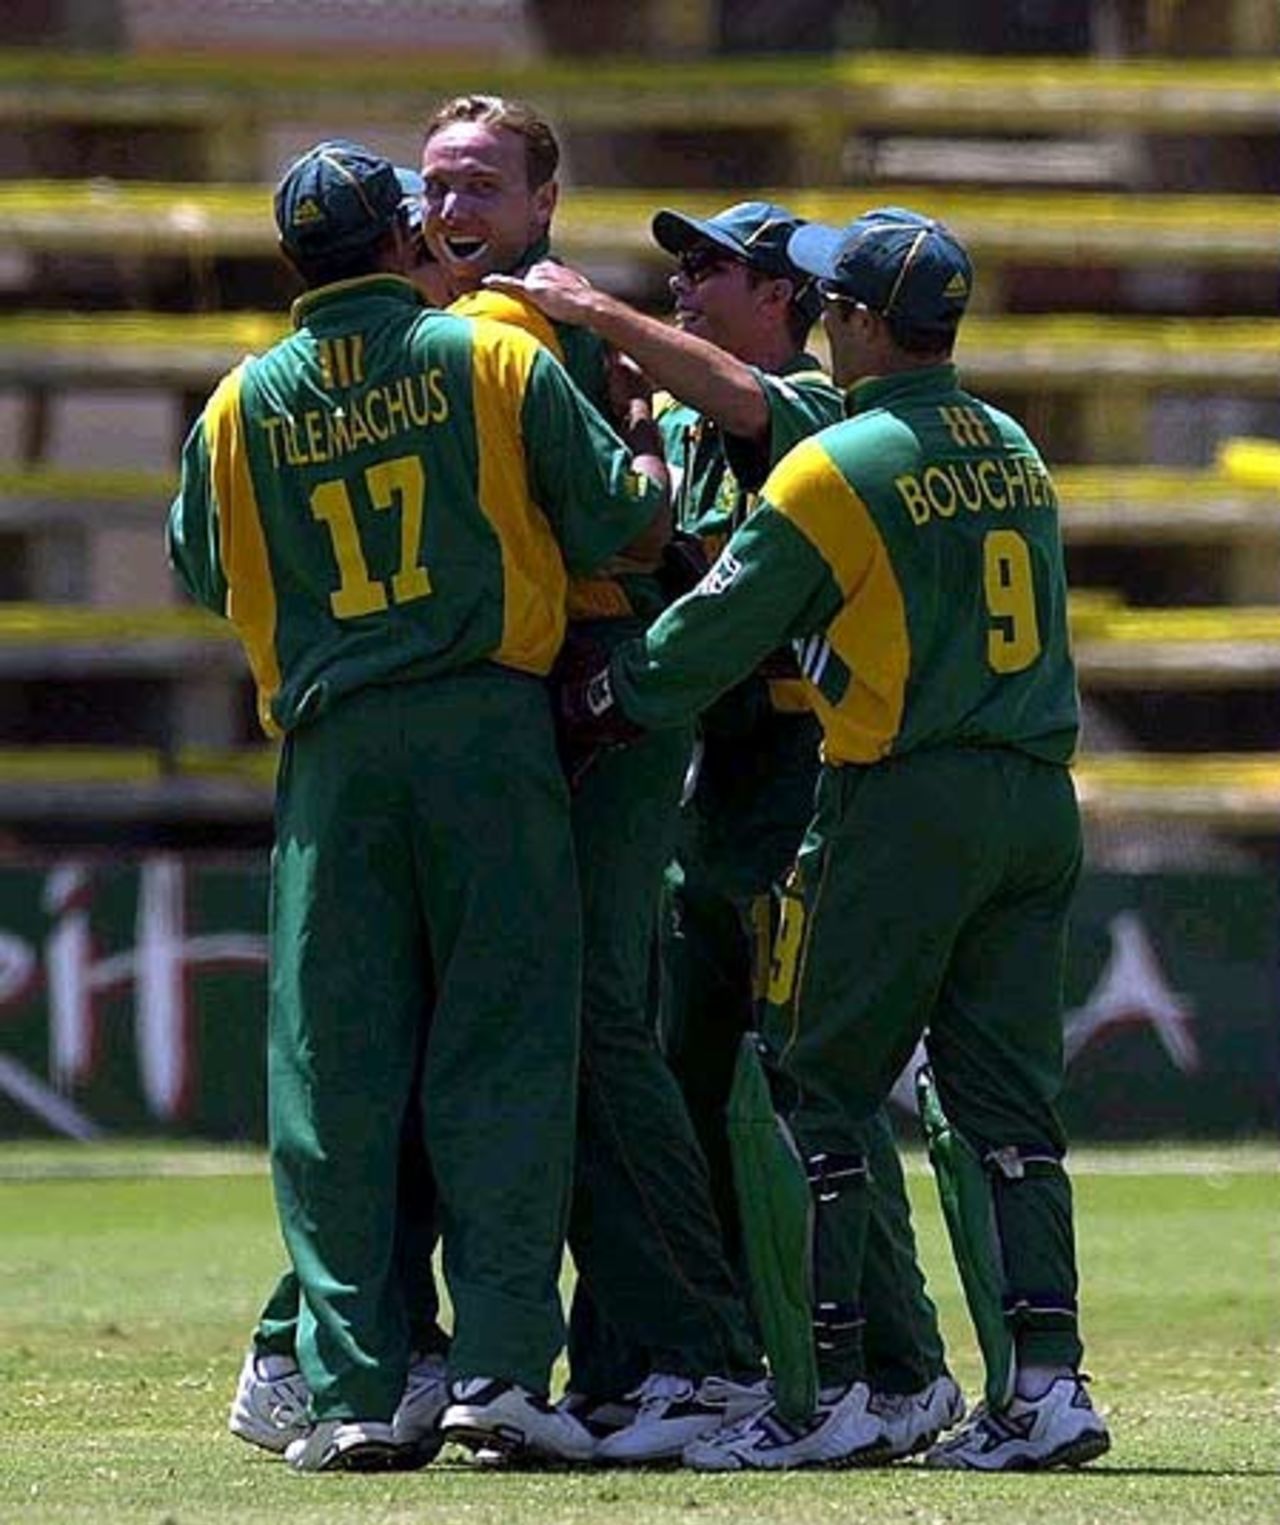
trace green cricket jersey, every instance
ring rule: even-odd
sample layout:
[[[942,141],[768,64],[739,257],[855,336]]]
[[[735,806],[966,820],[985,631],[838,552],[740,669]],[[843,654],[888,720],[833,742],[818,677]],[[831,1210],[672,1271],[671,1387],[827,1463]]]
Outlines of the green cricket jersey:
[[[261,357],[249,357],[224,378],[189,435],[169,526],[170,560],[197,600],[231,619],[243,641],[258,689],[260,719],[269,732],[285,731],[363,684],[435,675],[485,659],[536,675],[547,673],[563,638],[567,571],[588,573],[645,528],[658,508],[660,490],[633,471],[629,452],[548,351],[516,328],[425,309],[415,288],[396,276],[373,276],[317,289],[294,304],[295,332]]]
[[[636,621],[649,622],[667,603],[657,581],[650,573],[637,571],[623,559],[602,567],[596,575],[572,577],[568,594],[568,614],[570,621],[631,621],[617,627],[622,636],[636,632]],[[529,329],[555,353],[579,388],[605,416],[609,417],[607,343],[588,327],[548,319],[529,304],[542,326]],[[551,250],[549,237],[542,237],[526,250],[510,273],[522,277],[537,261],[557,259]],[[494,314],[504,321],[524,321],[512,314]]]
[[[759,491],[771,467],[798,442],[843,416],[843,395],[813,356],[800,352],[776,374],[753,368],[769,411],[769,435],[762,444],[725,433],[713,420],[670,397],[659,407],[658,420],[672,477],[673,505],[677,529],[697,535],[713,560],[759,502]],[[809,701],[797,676],[787,674],[789,662],[766,679],[768,707],[780,712],[803,712]]]
[[[754,370],[770,413],[770,433],[764,447],[725,433],[713,421],[687,405],[668,399],[659,412],[658,419],[673,477],[673,499],[677,528],[701,537],[710,556],[716,557],[732,533],[742,524],[758,500],[758,492],[772,464],[804,438],[842,417],[843,396],[813,356],[800,353],[777,373]]]
[[[674,723],[703,708],[783,640],[791,639],[824,734],[823,757],[829,763],[871,763],[896,753],[943,743],[1011,747],[1051,761],[1069,761],[1078,733],[1078,702],[1067,628],[1066,587],[1055,491],[1038,452],[1017,422],[960,389],[953,365],[945,364],[860,383],[850,396],[851,417],[800,443],[764,483],[761,506],[732,537],[703,584],[668,610],[641,641],[625,647],[613,661],[616,694],[627,715],[649,727]]]
[[[542,323],[551,328],[555,335],[554,351],[578,386],[602,413],[608,413],[607,368],[607,345],[594,331],[582,326],[549,319],[539,313]],[[524,276],[536,262],[548,259],[559,262],[551,250],[549,237],[543,236],[527,249],[509,273],[516,276]]]
[[[603,342],[590,331],[551,321],[528,299],[483,287],[455,299],[448,311],[471,317],[484,317],[524,329],[555,355],[584,393],[604,413],[607,409]],[[667,603],[653,575],[628,569],[625,560],[611,560],[595,575],[570,578],[567,607],[570,620],[630,620],[632,624],[618,626],[623,635],[633,634],[636,617],[647,622]]]

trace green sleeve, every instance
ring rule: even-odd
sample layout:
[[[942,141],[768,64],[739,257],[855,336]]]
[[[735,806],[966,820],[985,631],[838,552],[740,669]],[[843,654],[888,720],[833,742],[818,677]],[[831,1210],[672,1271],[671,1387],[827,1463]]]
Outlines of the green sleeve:
[[[219,552],[218,508],[212,485],[203,414],[191,428],[183,449],[179,490],[170,509],[167,528],[167,547],[170,564],[183,585],[197,602],[219,614],[226,611],[227,585]]]
[[[758,490],[773,467],[794,445],[843,417],[843,398],[838,388],[824,372],[816,369],[787,375],[757,370],[757,377],[769,411],[769,436],[764,443],[725,434],[724,445],[726,458],[739,484],[748,491]]]
[[[602,415],[573,382],[551,353],[541,350],[532,367],[522,406],[522,424],[532,493],[553,528],[568,570],[577,576],[592,573],[649,525],[663,502],[662,489],[633,468],[631,454]]]
[[[564,366],[575,383],[593,405],[603,412],[607,407],[608,392],[607,384],[606,347],[598,335],[581,326],[556,323],[554,327],[561,349]]]
[[[754,669],[765,656],[785,642],[823,629],[845,602],[828,564],[809,539],[782,515],[765,503],[735,534],[700,585],[671,606],[656,620],[643,638],[620,647],[612,662],[613,688],[623,712],[642,726],[658,728],[684,723]]]

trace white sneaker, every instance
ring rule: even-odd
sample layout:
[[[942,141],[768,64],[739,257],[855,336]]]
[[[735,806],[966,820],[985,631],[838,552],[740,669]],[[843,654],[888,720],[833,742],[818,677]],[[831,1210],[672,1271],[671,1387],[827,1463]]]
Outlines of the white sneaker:
[[[596,1449],[594,1438],[578,1420],[520,1385],[502,1380],[479,1377],[452,1383],[450,1401],[439,1424],[444,1439],[462,1443],[475,1453],[501,1453],[509,1463],[563,1463],[591,1461]]]
[[[873,1392],[869,1407],[883,1422],[888,1438],[888,1451],[885,1460],[897,1460],[915,1455],[933,1445],[941,1433],[960,1422],[966,1411],[965,1401],[957,1384],[949,1373],[944,1372],[922,1389],[910,1394],[893,1394]]]
[[[439,1421],[450,1399],[445,1360],[440,1354],[427,1354],[413,1359],[409,1367],[404,1392],[392,1419],[395,1442],[406,1450],[405,1464],[412,1467],[426,1466],[438,1453],[445,1440],[439,1429]]]
[[[619,1399],[598,1398],[574,1391],[566,1391],[555,1406],[562,1412],[569,1414],[585,1427],[597,1441],[620,1430],[633,1423],[638,1413],[638,1405],[631,1394]]]
[[[395,1442],[391,1424],[385,1422],[350,1420],[325,1420],[315,1425],[305,1437],[291,1442],[284,1456],[293,1469],[304,1472],[355,1471],[382,1471],[400,1469],[404,1464],[403,1454]]]
[[[638,1405],[633,1422],[598,1442],[596,1456],[601,1462],[639,1464],[681,1460],[686,1445],[763,1408],[770,1401],[767,1383],[740,1384],[714,1375],[697,1382],[670,1374],[652,1373],[627,1397]]]
[[[561,1396],[554,1407],[578,1421],[597,1442],[634,1421],[637,1410],[635,1404],[624,1399],[598,1399],[582,1393],[568,1391]],[[482,1467],[496,1469],[519,1464],[519,1458],[513,1459],[504,1451],[486,1445],[472,1452],[472,1461]]]
[[[774,1470],[814,1467],[840,1468],[875,1464],[886,1458],[888,1443],[884,1422],[870,1410],[870,1390],[865,1382],[854,1382],[846,1387],[823,1391],[813,1419],[796,1427],[783,1420],[772,1403],[737,1422],[687,1445],[682,1455],[685,1465],[699,1471]]]
[[[997,1471],[1025,1471],[1078,1466],[1106,1453],[1111,1443],[1106,1426],[1091,1404],[1081,1376],[1069,1375],[1055,1380],[1041,1397],[1032,1400],[1015,1396],[1008,1406],[997,1411],[983,1407],[958,1434],[934,1446],[925,1457],[925,1465],[934,1468]]]
[[[242,1365],[228,1419],[228,1428],[233,1435],[276,1454],[284,1453],[289,1444],[307,1434],[311,1422],[308,1416],[309,1389],[295,1361],[283,1355],[262,1355],[251,1349],[247,1354]]]

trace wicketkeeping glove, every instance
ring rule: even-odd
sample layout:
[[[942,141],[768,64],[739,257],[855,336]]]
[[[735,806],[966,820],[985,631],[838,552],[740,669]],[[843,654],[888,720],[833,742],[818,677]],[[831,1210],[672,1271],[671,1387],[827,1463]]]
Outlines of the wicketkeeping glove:
[[[666,602],[673,602],[697,586],[711,566],[711,560],[701,539],[685,531],[676,530],[663,548],[659,567],[656,576]]]
[[[552,674],[557,740],[562,765],[572,790],[576,790],[600,753],[630,743],[643,734],[643,728],[632,722],[615,702],[609,668],[609,651],[603,644],[571,628]]]

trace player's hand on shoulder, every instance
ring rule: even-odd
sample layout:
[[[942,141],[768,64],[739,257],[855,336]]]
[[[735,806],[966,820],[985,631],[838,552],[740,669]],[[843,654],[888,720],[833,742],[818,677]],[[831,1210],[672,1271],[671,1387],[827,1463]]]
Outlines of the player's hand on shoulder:
[[[558,321],[573,323],[585,321],[588,301],[596,291],[590,281],[578,271],[552,260],[543,260],[532,265],[523,277],[494,274],[484,277],[484,285],[492,289],[526,297],[548,316]]]

